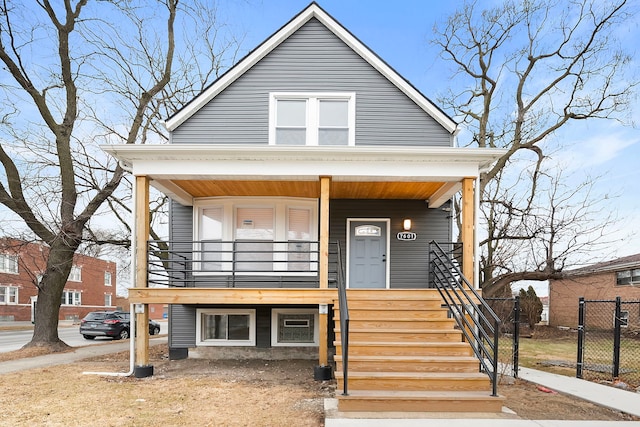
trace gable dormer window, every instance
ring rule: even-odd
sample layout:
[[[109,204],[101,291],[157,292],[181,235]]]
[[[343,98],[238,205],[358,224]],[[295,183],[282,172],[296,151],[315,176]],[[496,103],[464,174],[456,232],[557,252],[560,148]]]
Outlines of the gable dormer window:
[[[355,145],[355,93],[272,93],[270,99],[270,122],[269,145],[321,145],[340,146]]]

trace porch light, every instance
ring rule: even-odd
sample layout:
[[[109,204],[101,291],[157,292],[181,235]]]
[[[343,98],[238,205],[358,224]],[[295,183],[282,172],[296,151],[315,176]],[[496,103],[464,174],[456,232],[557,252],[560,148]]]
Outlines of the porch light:
[[[412,226],[412,220],[410,219],[404,219],[403,222],[403,230],[406,231],[410,231]]]

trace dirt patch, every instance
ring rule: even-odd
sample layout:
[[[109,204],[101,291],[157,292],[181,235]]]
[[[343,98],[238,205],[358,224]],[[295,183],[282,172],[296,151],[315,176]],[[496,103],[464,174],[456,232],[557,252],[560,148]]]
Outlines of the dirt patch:
[[[195,359],[169,361],[166,344],[150,347],[150,357],[155,369],[155,375],[146,379],[84,375],[82,371],[125,372],[128,368],[128,352],[118,353],[74,364],[26,371],[2,376],[3,392],[0,396],[0,407],[12,407],[11,411],[0,411],[0,425],[24,426],[39,425],[59,425],[72,426],[95,425],[109,426],[130,425],[156,427],[160,423],[164,426],[194,425],[203,426],[323,426],[323,399],[335,395],[335,381],[319,382],[313,380],[314,361],[215,360]],[[507,397],[506,405],[524,419],[623,420],[637,419],[584,401],[560,394],[543,393],[530,383],[519,380],[512,385],[500,385],[499,392]]]
[[[506,397],[505,406],[517,413],[520,418],[527,419],[550,420],[601,420],[636,421],[640,418],[608,409],[577,398],[559,393],[550,393],[539,390],[537,385],[523,380],[516,380],[513,385],[500,385],[498,392]]]

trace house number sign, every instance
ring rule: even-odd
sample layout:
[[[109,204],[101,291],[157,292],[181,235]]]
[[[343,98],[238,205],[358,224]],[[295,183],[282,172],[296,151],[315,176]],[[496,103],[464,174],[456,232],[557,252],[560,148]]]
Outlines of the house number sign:
[[[416,240],[417,234],[414,232],[401,232],[397,233],[397,240],[404,241],[411,241]]]

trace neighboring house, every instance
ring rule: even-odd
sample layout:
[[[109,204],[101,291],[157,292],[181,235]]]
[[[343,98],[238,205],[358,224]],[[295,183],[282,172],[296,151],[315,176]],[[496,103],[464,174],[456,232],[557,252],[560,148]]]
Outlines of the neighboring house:
[[[43,243],[34,243],[5,238],[0,240],[0,320],[9,321],[33,321],[38,295],[37,284],[41,279],[46,266],[49,248]],[[102,310],[111,310],[115,309],[116,285],[116,263],[80,254],[75,254],[71,271],[63,292],[59,316],[59,320],[75,320],[84,317],[89,311]]]
[[[128,298],[138,305],[138,323],[145,326],[149,303],[169,303],[169,357],[211,357],[318,358],[320,368],[327,368],[335,350],[339,384],[343,349],[340,336],[337,286],[346,283],[351,315],[350,372],[352,407],[341,397],[340,410],[494,410],[499,399],[489,397],[487,376],[478,372],[478,361],[471,356],[471,346],[463,341],[433,284],[429,260],[432,240],[450,249],[453,236],[451,197],[461,191],[462,221],[462,255],[455,259],[472,285],[474,281],[476,180],[504,151],[456,147],[457,124],[316,4],[311,4],[166,122],[171,143],[162,145],[114,145],[102,147],[135,175],[135,285]],[[170,196],[169,247],[162,261],[147,255],[148,213],[149,185]],[[135,376],[152,375],[144,334],[138,334]],[[413,398],[390,400],[387,391],[372,392],[375,402],[359,397],[359,391],[376,389],[412,391]],[[458,404],[465,393],[475,394],[463,406]]]
[[[577,328],[578,324],[578,302],[580,297],[590,300],[615,300],[619,295],[623,301],[640,301],[640,254],[637,254],[565,272],[565,278],[560,280],[550,280],[549,285],[549,325]],[[628,313],[636,319],[629,318],[637,325],[640,313]],[[611,327],[612,323],[605,326]]]

